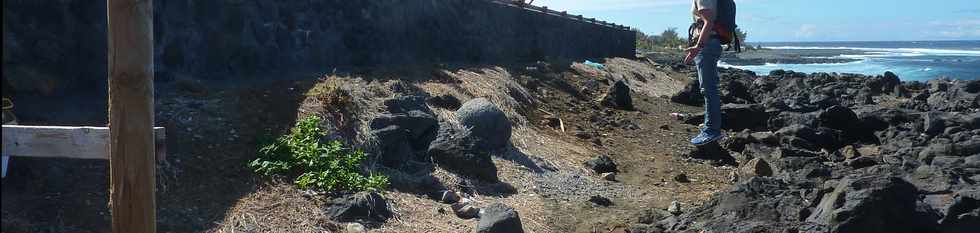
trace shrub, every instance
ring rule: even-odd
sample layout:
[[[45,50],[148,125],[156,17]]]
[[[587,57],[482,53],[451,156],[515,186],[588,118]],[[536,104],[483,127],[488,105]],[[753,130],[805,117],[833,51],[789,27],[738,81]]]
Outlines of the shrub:
[[[345,148],[343,143],[335,140],[324,143],[319,140],[328,134],[318,127],[321,121],[321,117],[311,116],[301,120],[291,130],[289,134],[282,136],[270,143],[266,144],[259,150],[258,157],[247,165],[255,172],[263,175],[295,177],[294,183],[299,187],[305,189],[315,189],[327,191],[358,191],[369,190],[376,191],[383,190],[388,184],[388,178],[382,175],[372,174],[366,177],[360,173],[361,162],[366,157],[363,151],[358,149]]]
[[[338,113],[353,113],[355,107],[353,98],[349,90],[343,88],[337,77],[328,77],[323,79],[322,79],[314,85],[311,89],[306,92],[305,96],[314,98],[324,106],[331,107],[326,110]]]

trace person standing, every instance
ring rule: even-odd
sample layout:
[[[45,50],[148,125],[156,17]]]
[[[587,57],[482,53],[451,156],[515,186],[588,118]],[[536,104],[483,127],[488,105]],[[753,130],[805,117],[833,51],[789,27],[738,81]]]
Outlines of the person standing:
[[[693,0],[692,9],[695,25],[691,27],[689,35],[694,39],[694,45],[686,49],[687,54],[684,63],[689,64],[693,61],[696,65],[702,94],[705,100],[705,112],[704,127],[698,135],[691,139],[691,143],[699,146],[714,142],[724,137],[721,131],[721,119],[720,100],[718,88],[719,79],[718,62],[722,52],[721,41],[716,30],[716,18],[718,10],[718,0]]]

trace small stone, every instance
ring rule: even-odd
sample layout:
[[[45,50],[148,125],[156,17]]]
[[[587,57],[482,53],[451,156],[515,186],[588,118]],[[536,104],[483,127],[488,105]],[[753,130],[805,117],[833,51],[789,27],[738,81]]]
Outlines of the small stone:
[[[847,159],[853,159],[857,157],[861,156],[861,155],[855,147],[851,145],[848,145],[841,149],[842,156],[843,154],[846,160]]]
[[[778,143],[778,139],[773,132],[755,132],[750,134],[750,138],[754,139],[756,141],[765,143],[770,144],[776,144]]]
[[[943,135],[950,136],[959,132],[963,131],[963,128],[958,126],[953,126],[955,127],[950,127],[945,129],[943,133]]]
[[[864,145],[856,149],[859,155],[864,156],[876,156],[880,154],[880,149],[878,146],[872,145]]]
[[[603,173],[600,175],[603,180],[612,181],[616,181],[616,173],[612,172],[606,172],[608,173]]]
[[[385,199],[379,194],[375,192],[362,192],[347,197],[334,199],[326,209],[326,212],[333,220],[346,222],[360,220],[367,220],[384,221],[392,216]]]
[[[664,124],[660,126],[659,125],[659,129],[664,130],[670,130],[670,129],[669,125],[665,124]]]
[[[665,213],[663,213],[663,210],[644,209],[637,214],[637,221],[635,222],[642,224],[652,224],[657,221],[658,221],[664,217]]]
[[[682,173],[675,175],[673,178],[674,181],[682,183],[689,183],[690,181],[686,174]]]
[[[359,223],[348,223],[345,228],[346,230],[346,232],[353,233],[358,233],[367,232],[365,226]]]
[[[607,207],[613,204],[611,200],[605,197],[600,196],[598,195],[594,195],[593,197],[592,195],[588,201],[595,204],[600,206]]]
[[[452,204],[457,202],[460,200],[460,196],[455,191],[447,190],[446,191],[442,191],[440,197],[440,202],[447,204]]]
[[[760,158],[754,158],[746,163],[741,169],[743,174],[747,177],[765,177],[772,176],[773,172],[771,166],[764,160]]]
[[[470,219],[479,217],[480,209],[472,206],[472,205],[466,202],[461,202],[452,205],[451,207],[455,215],[460,218],[465,219]]]
[[[585,165],[589,168],[595,172],[600,174],[602,173],[613,172],[617,171],[617,166],[609,156],[604,155],[600,155],[586,162]]]
[[[732,170],[729,175],[729,183],[736,183],[739,179],[738,173],[737,170]]]
[[[492,204],[480,211],[480,220],[476,228],[475,232],[480,233],[523,233],[524,231],[519,214],[512,208],[500,203]]]
[[[675,201],[673,201],[670,205],[667,210],[670,214],[677,215],[681,214],[681,207],[679,202]]]

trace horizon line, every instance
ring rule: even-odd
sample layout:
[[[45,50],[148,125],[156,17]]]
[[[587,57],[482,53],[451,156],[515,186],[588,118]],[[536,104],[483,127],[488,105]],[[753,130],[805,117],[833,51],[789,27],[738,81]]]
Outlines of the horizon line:
[[[938,39],[934,40],[837,40],[815,41],[749,41],[745,43],[817,43],[840,42],[980,42],[980,39]]]

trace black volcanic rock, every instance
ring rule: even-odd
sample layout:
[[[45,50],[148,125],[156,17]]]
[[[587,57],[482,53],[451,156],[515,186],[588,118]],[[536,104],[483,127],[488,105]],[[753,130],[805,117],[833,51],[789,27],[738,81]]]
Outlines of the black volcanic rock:
[[[624,81],[620,80],[613,84],[603,97],[601,101],[603,105],[614,108],[624,110],[634,110],[633,101],[631,95],[631,91],[628,85]]]
[[[592,170],[597,174],[619,171],[617,165],[609,156],[604,155],[600,155],[586,162],[585,164],[588,168]]]
[[[980,224],[979,194],[970,197],[980,182],[980,111],[977,94],[980,90],[980,82],[942,79],[932,80],[927,84],[916,82],[902,82],[892,73],[876,76],[816,73],[810,75],[776,69],[767,77],[752,80],[746,84],[748,96],[765,110],[757,111],[755,105],[739,104],[729,106],[723,115],[726,127],[746,128],[723,141],[726,147],[685,151],[680,154],[694,159],[732,151],[741,163],[750,162],[739,166],[742,170],[755,168],[751,162],[765,161],[771,169],[772,177],[754,177],[745,174],[734,187],[721,193],[702,206],[656,223],[636,225],[633,229],[652,232],[690,232],[694,229],[717,232],[973,232]],[[699,124],[703,115],[693,115],[685,123]],[[767,119],[760,128],[755,119]]]

